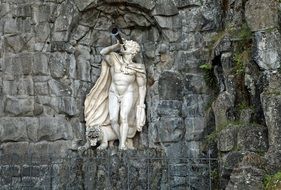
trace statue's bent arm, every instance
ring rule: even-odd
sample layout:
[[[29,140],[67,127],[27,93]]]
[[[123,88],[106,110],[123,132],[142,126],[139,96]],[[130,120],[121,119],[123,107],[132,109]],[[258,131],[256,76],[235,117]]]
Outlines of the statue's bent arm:
[[[114,61],[112,57],[112,55],[110,55],[110,53],[118,50],[118,48],[119,50],[121,45],[118,43],[104,48],[100,51],[100,54],[104,57],[103,59],[109,66],[113,66],[112,65]]]
[[[118,43],[104,48],[100,51],[100,54],[104,56],[109,54],[111,52],[118,51],[116,50],[120,49],[121,45]]]

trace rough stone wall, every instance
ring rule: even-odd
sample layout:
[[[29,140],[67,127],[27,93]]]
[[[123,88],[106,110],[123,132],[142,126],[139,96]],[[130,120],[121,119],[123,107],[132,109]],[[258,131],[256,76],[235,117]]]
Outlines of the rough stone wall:
[[[22,154],[26,153],[66,155],[68,150],[77,148],[84,140],[83,103],[86,95],[99,76],[101,58],[99,51],[104,47],[116,42],[110,34],[111,28],[115,26],[119,27],[124,38],[139,41],[142,49],[137,61],[145,64],[148,78],[146,103],[147,107],[147,125],[144,130],[135,140],[139,148],[162,148],[169,158],[198,157],[210,153],[221,160],[220,182],[221,188],[236,189],[261,189],[261,178],[267,173],[273,173],[280,168],[280,92],[280,2],[273,0],[267,2],[252,0],[141,0],[2,0],[0,7],[0,136],[1,150],[4,154],[15,152]],[[265,160],[268,162],[265,169],[257,165]],[[181,168],[181,162],[174,162],[175,171]],[[216,143],[208,141],[212,136]]]
[[[217,142],[218,156],[220,160],[220,188],[225,189],[263,189],[263,180],[265,175],[272,174],[280,170],[280,121],[279,123],[281,113],[280,106],[280,57],[281,53],[280,38],[280,2],[272,0],[266,1],[249,0],[247,1],[223,1],[224,26],[214,50],[215,54],[219,58],[215,63],[220,64],[222,68],[217,75],[224,80],[218,80],[221,91],[212,104],[212,109],[214,113],[216,129],[212,135]],[[226,42],[231,43],[228,47]]]
[[[215,1],[124,1],[65,0],[41,1],[31,0],[15,1],[2,1],[1,6],[1,105],[0,115],[1,145],[4,154],[16,149],[24,151],[52,153],[58,151],[64,151],[74,146],[76,142],[83,140],[84,123],[83,116],[83,103],[86,95],[99,76],[101,56],[99,52],[102,48],[116,42],[110,34],[112,26],[119,27],[124,38],[136,40],[141,44],[142,51],[137,60],[147,65],[148,89],[146,100],[147,106],[148,125],[137,141],[140,147],[164,147],[168,155],[183,156],[199,156],[201,134],[206,125],[204,106],[210,97],[210,94],[198,65],[206,62],[209,58],[207,45],[210,35],[219,29],[220,17],[219,2]]]

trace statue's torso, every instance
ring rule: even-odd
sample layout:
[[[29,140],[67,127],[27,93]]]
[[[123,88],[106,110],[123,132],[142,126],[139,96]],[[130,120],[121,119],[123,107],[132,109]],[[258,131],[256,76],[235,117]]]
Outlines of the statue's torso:
[[[112,81],[110,88],[110,90],[117,94],[121,96],[127,92],[133,92],[135,87],[136,73],[136,71],[124,67],[125,65],[125,63],[123,63],[121,58],[117,57],[115,58],[113,58],[110,65],[111,65],[110,71],[111,75]]]

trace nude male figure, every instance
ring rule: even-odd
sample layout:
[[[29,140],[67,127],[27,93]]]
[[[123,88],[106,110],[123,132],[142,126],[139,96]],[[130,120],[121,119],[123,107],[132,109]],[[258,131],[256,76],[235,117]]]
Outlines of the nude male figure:
[[[109,88],[109,92],[108,96],[109,100],[109,115],[112,128],[119,140],[119,149],[127,149],[127,143],[132,145],[132,139],[127,138],[128,134],[129,126],[128,118],[131,111],[135,108],[135,104],[137,105],[135,110],[136,114],[136,126],[138,131],[141,131],[145,123],[145,105],[144,103],[146,91],[146,79],[145,74],[144,65],[134,63],[133,60],[134,56],[141,50],[139,44],[133,41],[128,41],[126,40],[124,44],[126,48],[125,50],[120,43],[102,49],[100,53],[104,56],[104,60],[110,66],[111,83]],[[121,49],[121,55],[114,52],[114,51]],[[137,96],[135,95],[137,90]]]

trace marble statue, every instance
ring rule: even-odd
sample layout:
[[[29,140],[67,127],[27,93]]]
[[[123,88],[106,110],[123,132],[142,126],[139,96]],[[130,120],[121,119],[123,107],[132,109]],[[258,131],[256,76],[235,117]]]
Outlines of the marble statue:
[[[137,42],[130,40],[126,40],[123,44],[117,43],[108,47],[103,48],[100,53],[103,57],[101,74],[94,86],[86,97],[84,115],[85,113],[86,129],[87,134],[94,129],[99,132],[94,135],[87,136],[87,142],[85,146],[93,146],[99,141],[100,144],[99,149],[103,149],[107,148],[109,143],[111,143],[115,140],[119,139],[119,149],[124,150],[128,148],[133,148],[132,138],[134,137],[137,131],[141,131],[146,121],[145,110],[146,80],[146,74],[144,65],[133,62],[134,56],[140,51],[140,47]],[[116,52],[120,49],[120,54]]]

